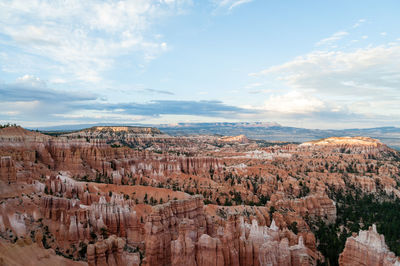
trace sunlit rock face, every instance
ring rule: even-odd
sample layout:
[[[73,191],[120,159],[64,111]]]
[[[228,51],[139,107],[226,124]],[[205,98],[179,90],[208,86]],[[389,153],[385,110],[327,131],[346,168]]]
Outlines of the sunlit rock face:
[[[339,263],[341,265],[349,265],[353,266],[360,265],[369,265],[373,266],[378,265],[400,265],[400,259],[396,257],[394,253],[389,250],[385,242],[384,236],[378,233],[375,224],[366,231],[360,231],[358,235],[354,235],[347,239],[344,251],[340,254]]]
[[[243,143],[248,143],[251,141],[244,135],[239,135],[237,136],[228,136],[222,137],[221,136],[220,141],[225,142],[233,142],[245,144]]]
[[[379,140],[367,137],[329,137],[331,138],[327,138],[319,140],[314,141],[306,142],[300,145],[301,146],[315,145],[320,146],[338,146],[342,145],[357,146],[375,146],[373,147],[383,146],[383,145]]]
[[[332,137],[328,138],[307,142],[300,144],[299,147],[303,149],[322,149],[346,152],[348,153],[363,154],[368,153],[377,155],[381,152],[385,152],[389,150],[388,147],[381,142],[379,140],[367,137]]]

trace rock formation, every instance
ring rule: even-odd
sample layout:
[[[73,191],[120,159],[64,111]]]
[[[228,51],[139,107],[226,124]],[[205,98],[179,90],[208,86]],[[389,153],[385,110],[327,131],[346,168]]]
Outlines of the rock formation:
[[[15,183],[17,180],[16,175],[16,171],[15,167],[14,162],[11,157],[12,156],[3,156],[1,157],[0,158],[0,180],[2,180],[9,183]]]
[[[15,127],[0,129],[0,237],[10,243],[16,241],[21,245],[30,239],[35,242],[35,248],[48,248],[68,257],[83,261],[86,254],[89,265],[313,265],[324,257],[317,249],[318,241],[310,228],[313,221],[323,220],[327,225],[336,222],[335,193],[352,193],[356,187],[364,194],[377,193],[381,196],[400,197],[398,186],[400,171],[399,154],[378,141],[367,138],[333,138],[296,145],[267,145],[249,140],[243,136],[233,137],[202,136],[172,137],[152,128],[98,127],[56,137],[45,135]],[[380,265],[397,263],[393,254],[389,252],[383,241],[373,229],[356,237],[349,238],[341,258],[342,265],[373,263]]]
[[[145,227],[146,235],[145,234],[146,261],[147,265],[166,265],[171,263],[171,241],[177,239],[180,233],[181,239],[174,243],[174,247],[178,248],[182,241],[186,241],[186,235],[192,236],[195,241],[197,241],[198,236],[206,232],[206,222],[205,215],[203,211],[203,202],[202,197],[196,196],[188,200],[172,201],[162,205],[155,206],[153,211],[148,217]],[[187,227],[192,223],[190,227],[193,231],[188,231]],[[187,247],[190,248],[190,241]],[[191,221],[184,220],[185,218]]]
[[[201,198],[195,196],[195,199],[176,201],[156,207],[149,217],[146,226],[146,254],[145,261],[146,265],[202,265],[270,265],[267,263],[274,263],[271,265],[279,265],[284,262],[288,265],[314,265],[316,261],[316,254],[304,245],[303,238],[299,236],[297,245],[289,246],[289,241],[285,236],[284,231],[280,231],[273,221],[270,227],[259,226],[255,219],[251,225],[244,222],[243,218],[238,219],[232,216],[222,225],[210,224],[205,218],[203,211]]]
[[[303,217],[308,216],[315,218],[320,217],[329,223],[335,222],[336,218],[336,209],[335,204],[333,200],[329,199],[327,195],[314,195],[292,200],[283,199],[275,201],[272,198],[268,206],[273,206],[277,209],[288,209],[293,210]]]
[[[244,135],[239,135],[237,136],[228,136],[222,137],[221,136],[220,141],[225,142],[233,142],[245,144],[243,143],[248,143],[251,141]]]
[[[87,247],[87,251],[88,265],[91,266],[121,266],[128,265],[128,262],[126,260],[126,256],[124,256],[123,251],[125,245],[125,241],[121,238],[117,238],[114,234],[108,238],[103,240],[101,236],[100,238],[95,244],[91,244]]]
[[[392,265],[400,265],[400,261],[393,252],[390,252],[385,242],[384,237],[377,232],[375,224],[366,231],[360,231],[358,235],[354,235],[348,238],[345,245],[344,251],[340,254],[339,263],[341,265],[347,265],[351,266],[362,265],[369,265],[374,266],[383,265],[387,266]]]

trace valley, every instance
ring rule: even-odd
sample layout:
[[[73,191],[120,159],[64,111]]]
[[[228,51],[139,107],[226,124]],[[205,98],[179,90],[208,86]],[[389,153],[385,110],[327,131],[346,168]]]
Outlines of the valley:
[[[156,128],[107,126],[91,128],[53,136],[15,126],[0,128],[0,178],[1,182],[0,235],[0,260],[6,263],[24,263],[24,256],[4,255],[11,245],[18,247],[11,250],[38,250],[32,259],[44,265],[47,260],[58,261],[67,260],[69,264],[108,265],[351,265],[398,265],[400,252],[400,233],[397,220],[400,192],[400,153],[376,139],[365,137],[332,137],[300,143],[280,143],[254,140],[243,135],[234,136],[201,135],[171,136]]]

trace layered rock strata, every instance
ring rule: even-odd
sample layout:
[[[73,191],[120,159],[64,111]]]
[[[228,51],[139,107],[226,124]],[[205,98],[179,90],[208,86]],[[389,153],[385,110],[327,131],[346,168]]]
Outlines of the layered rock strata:
[[[114,234],[106,239],[103,240],[101,237],[95,244],[89,244],[87,248],[87,258],[89,266],[119,266],[132,265],[134,264],[127,261],[127,257],[123,250],[125,245],[125,241],[121,238],[117,238]]]
[[[0,180],[2,180],[9,183],[14,183],[17,181],[15,165],[14,166],[14,162],[11,157],[12,156],[2,156],[0,159]]]
[[[189,200],[176,201],[155,207],[152,214],[148,218],[146,225],[145,245],[146,249],[145,265],[276,265],[309,265],[316,265],[317,254],[305,246],[302,236],[297,237],[297,244],[290,246],[287,235],[290,231],[280,230],[272,221],[271,227],[259,226],[257,221],[253,220],[252,225],[248,224],[239,216],[231,216],[221,224],[204,215],[202,199],[197,196]]]

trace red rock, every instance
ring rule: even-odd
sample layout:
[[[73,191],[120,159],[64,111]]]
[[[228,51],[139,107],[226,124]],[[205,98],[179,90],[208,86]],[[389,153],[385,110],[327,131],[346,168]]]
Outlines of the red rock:
[[[197,245],[197,251],[196,255],[197,265],[200,266],[220,266],[225,265],[222,250],[221,243],[219,239],[210,237],[209,235],[203,234],[199,239]]]
[[[193,220],[185,219],[179,223],[179,237],[175,240],[171,241],[171,261],[172,265],[182,266],[185,265],[196,265],[195,242],[197,238],[197,233],[194,224]]]
[[[367,231],[360,231],[358,236],[352,236],[347,239],[344,250],[340,255],[339,260],[339,265],[347,265],[351,266],[362,265],[369,265],[373,266],[382,265],[399,265],[400,259],[396,257],[394,253],[389,250],[384,240],[384,236],[377,233],[376,226],[374,225]]]
[[[12,156],[2,156],[0,159],[0,180],[2,180],[9,183],[14,183],[17,181],[15,165],[14,166],[14,162],[11,157]]]
[[[0,210],[0,233],[6,237],[6,229],[11,229],[13,235],[22,237],[47,225],[50,235],[48,244],[64,253],[72,246],[95,240],[94,233],[100,238],[96,243],[88,246],[87,255],[89,265],[185,265],[314,265],[317,257],[316,239],[305,221],[306,217],[325,220],[328,224],[336,220],[336,204],[327,196],[334,189],[341,189],[346,193],[349,183],[368,193],[383,192],[400,196],[395,177],[400,171],[392,150],[377,141],[361,138],[338,140],[325,140],[305,145],[276,146],[264,148],[253,142],[231,139],[222,144],[218,137],[172,137],[146,129],[137,131],[119,128],[97,128],[80,138],[75,134],[62,137],[51,137],[17,128],[0,130],[0,154],[2,158],[0,166],[1,182],[18,179],[18,183],[0,187],[2,206]],[[359,259],[362,252],[369,249],[351,239],[343,260]],[[147,150],[136,150],[125,147],[113,148],[106,143],[115,143],[122,140]],[[138,253],[123,253],[125,241],[130,249],[137,248],[146,256],[142,262]],[[153,206],[144,203],[144,196],[168,203]],[[188,194],[202,194],[211,204],[204,206],[202,197]],[[167,151],[180,151],[181,155],[168,154]],[[103,241],[100,234],[112,235]],[[374,260],[371,256],[366,256],[371,263],[382,259]],[[297,230],[288,230],[296,222]],[[249,206],[258,205],[263,200],[265,206]],[[72,256],[79,258],[77,250]],[[171,200],[176,197],[183,200]]]
[[[91,266],[121,266],[128,265],[128,261],[125,259],[129,257],[124,253],[123,249],[125,245],[125,241],[121,238],[117,238],[114,234],[108,238],[104,240],[100,237],[100,238],[95,244],[91,244],[87,247],[87,251],[88,265]]]

